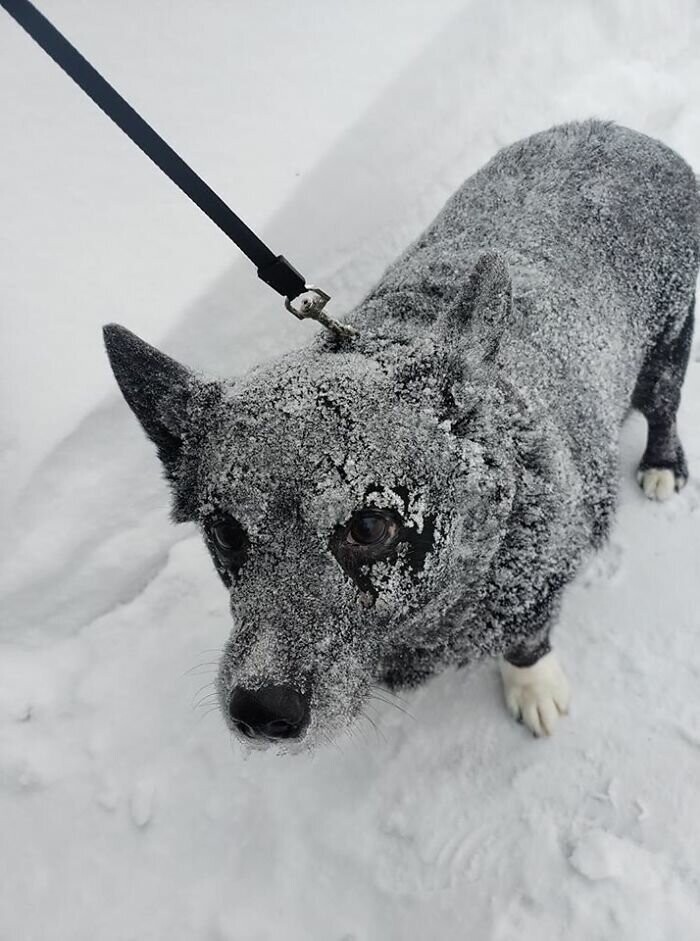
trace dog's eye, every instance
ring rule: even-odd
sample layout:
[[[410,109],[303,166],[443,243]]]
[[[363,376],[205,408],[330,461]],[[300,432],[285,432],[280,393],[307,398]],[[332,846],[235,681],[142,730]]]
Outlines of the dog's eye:
[[[212,527],[212,535],[217,548],[223,556],[230,556],[239,554],[245,551],[248,545],[248,538],[246,533],[242,526],[235,520],[223,520],[215,523]]]
[[[346,534],[346,541],[352,545],[367,547],[376,547],[390,540],[396,533],[398,528],[395,520],[382,512],[368,510],[356,513],[352,518],[348,526]]]
[[[232,517],[227,515],[219,515],[215,518],[208,520],[204,526],[204,534],[218,572],[225,585],[229,588],[238,577],[248,558],[248,551],[250,547],[250,540],[244,527]]]
[[[363,591],[365,600],[369,599],[372,605],[377,593],[372,583],[368,567],[375,563],[392,558],[402,538],[403,522],[398,513],[389,509],[372,509],[357,510],[348,521],[337,526],[330,539],[330,550],[345,573]]]

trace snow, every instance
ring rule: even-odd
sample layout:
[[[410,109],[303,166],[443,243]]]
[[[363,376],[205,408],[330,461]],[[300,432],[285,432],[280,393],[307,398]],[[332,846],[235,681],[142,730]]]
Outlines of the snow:
[[[0,580],[0,937],[11,939],[313,939],[339,941],[438,938],[652,941],[695,938],[699,915],[700,648],[696,641],[700,550],[700,367],[692,364],[679,420],[692,474],[685,491],[662,505],[644,499],[632,476],[643,447],[643,421],[633,417],[624,434],[620,513],[609,544],[568,593],[555,643],[572,685],[573,707],[552,738],[537,742],[507,716],[494,664],[445,674],[395,703],[371,704],[378,732],[363,724],[333,747],[289,759],[258,753],[245,760],[208,703],[218,653],[229,631],[228,601],[197,534],[167,520],[167,495],[151,448],[116,393],[93,405],[111,385],[95,335],[100,321],[117,318],[193,366],[230,375],[315,333],[315,327],[293,321],[241,263],[218,275],[231,249],[106,128],[78,95],[65,94],[51,65],[20,51],[20,34],[3,23],[0,34],[3,89],[16,70],[25,76],[2,115],[11,125],[2,203],[12,211],[3,244],[3,394],[2,434],[16,449],[3,457],[7,483]],[[211,98],[226,50],[206,43],[226,23],[250,23],[250,55],[237,74],[245,78],[257,51],[271,82],[288,55],[288,37],[268,28],[284,4],[210,6],[197,42],[184,5],[147,4],[148,46],[131,20],[137,5],[103,5],[92,34],[85,5],[54,2],[44,6],[153,120],[235,204],[234,184],[245,160],[250,222],[264,217],[269,241],[329,292],[339,313],[356,300],[466,176],[503,144],[555,122],[597,114],[659,136],[700,168],[699,62],[700,15],[693,4],[474,2],[426,13],[427,5],[359,4],[359,35],[337,4],[299,23],[298,51],[285,85],[322,98],[325,115],[305,133],[303,176],[291,178],[289,148],[269,149],[287,110],[254,112],[234,97]],[[53,112],[35,145],[51,155],[56,178],[33,149],[21,150],[20,130],[36,135],[48,86]],[[88,150],[77,166],[69,141],[76,125]],[[353,76],[388,55],[352,97]],[[337,39],[326,47],[301,38],[316,28]],[[179,98],[173,87],[188,88],[191,62],[199,92]],[[240,128],[259,128],[241,156]],[[334,70],[320,91],[314,68]],[[135,44],[124,57],[115,29]],[[222,133],[222,112],[242,122]],[[141,72],[134,64],[144,50],[154,57]],[[212,110],[194,118],[197,103],[207,98]],[[169,79],[154,89],[153,73]]]

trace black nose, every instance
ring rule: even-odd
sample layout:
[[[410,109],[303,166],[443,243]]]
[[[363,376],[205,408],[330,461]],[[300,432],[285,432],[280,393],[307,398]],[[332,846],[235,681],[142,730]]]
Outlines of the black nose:
[[[249,738],[289,739],[299,737],[309,721],[309,709],[308,696],[302,694],[292,687],[283,685],[267,685],[254,690],[248,690],[242,687],[234,687],[229,706],[230,716],[237,729]]]

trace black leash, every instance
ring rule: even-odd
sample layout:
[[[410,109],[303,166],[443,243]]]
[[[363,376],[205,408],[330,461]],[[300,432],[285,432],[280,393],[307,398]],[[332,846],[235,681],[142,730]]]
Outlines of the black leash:
[[[281,255],[276,256],[258,237],[119,94],[29,0],[0,0],[0,4],[37,43],[77,84],[120,129],[223,231],[256,266],[258,277],[286,299],[285,307],[299,319],[312,318],[343,335],[352,335],[356,331],[333,320],[322,311],[330,296],[307,284],[303,276]],[[290,303],[301,296],[298,310]]]

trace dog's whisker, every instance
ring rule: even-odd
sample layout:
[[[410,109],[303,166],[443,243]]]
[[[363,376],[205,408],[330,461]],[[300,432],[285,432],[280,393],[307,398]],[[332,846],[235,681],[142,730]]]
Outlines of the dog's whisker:
[[[324,743],[336,747],[342,755],[343,751],[340,744],[330,733],[326,731],[321,731],[321,738]]]
[[[201,702],[195,703],[192,707],[196,713],[210,706],[214,707],[218,709],[219,705],[218,700],[213,697],[209,699],[203,699]]]
[[[209,691],[211,692],[205,693],[195,700],[193,697],[193,708],[199,708],[203,705],[207,704],[210,702],[218,702],[219,698],[218,691],[214,690]]]
[[[365,730],[364,726],[357,725],[358,732],[363,740],[365,736]],[[363,719],[369,723],[370,721],[368,716],[364,712],[360,712],[358,715],[358,719]]]
[[[193,694],[193,700],[202,693],[206,691],[206,690],[210,690],[215,691],[213,686],[213,682],[214,681],[210,680],[204,684],[197,690]]]
[[[219,665],[218,660],[196,664],[187,670],[183,672],[182,676],[196,675],[196,671],[205,670],[213,672],[218,670]]]
[[[204,718],[214,712],[218,711],[217,708],[213,706],[203,712],[199,712],[197,716],[197,722],[200,723],[204,720]]]
[[[373,719],[363,711],[359,714],[368,721],[374,730],[376,735],[377,739],[381,738],[385,745],[388,742],[384,733]]]
[[[211,715],[211,714],[219,711],[218,706],[213,706],[200,714],[200,720],[205,718],[207,716]]]
[[[370,686],[370,691],[376,695],[381,696],[393,702],[398,702],[404,705],[408,705],[408,701],[397,694],[381,686],[374,684]]]
[[[380,697],[375,694],[374,695],[370,694],[369,699],[378,701],[388,706],[390,706],[396,709],[407,716],[411,719],[415,721],[415,716],[410,712],[397,703],[384,699]]]
[[[214,702],[220,700],[217,691],[213,691],[201,697],[193,703],[194,708],[198,708],[205,704],[209,702]]]
[[[347,728],[353,738],[357,737],[362,744],[366,746],[370,743],[367,736],[368,732],[365,727],[357,723],[353,723]],[[357,714],[357,718],[363,719],[373,726],[376,735],[376,726],[368,716],[361,710]]]
[[[377,684],[372,684],[371,689],[379,693],[384,694],[400,702],[405,705],[409,704],[407,699],[401,696],[393,690],[385,686]]]
[[[368,700],[364,705],[365,710],[372,710],[371,714],[373,719],[378,723],[380,722],[380,717],[379,710]]]

